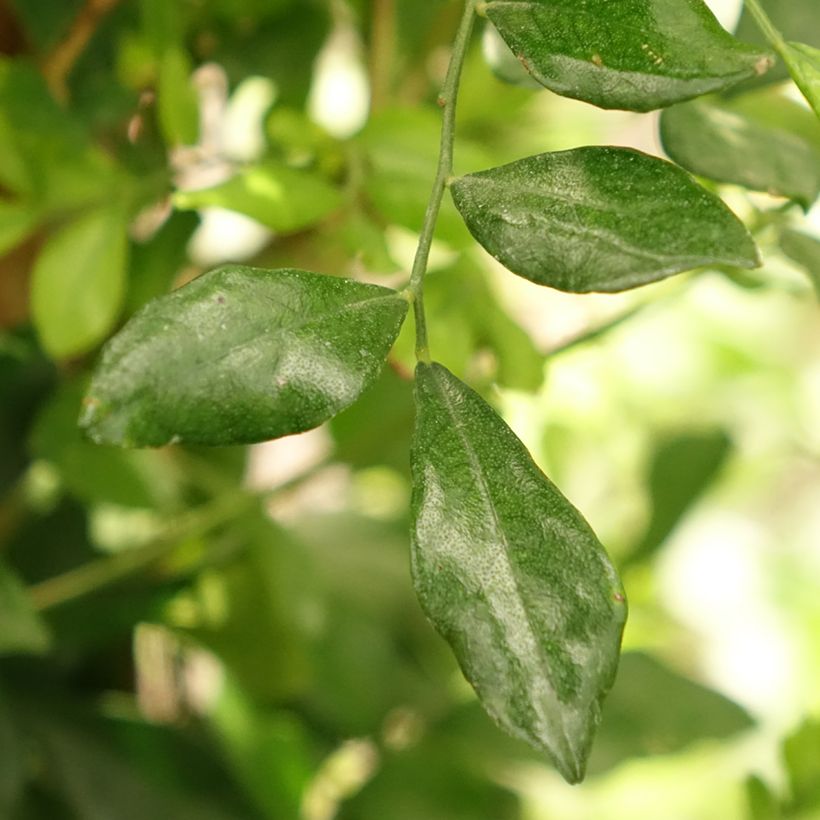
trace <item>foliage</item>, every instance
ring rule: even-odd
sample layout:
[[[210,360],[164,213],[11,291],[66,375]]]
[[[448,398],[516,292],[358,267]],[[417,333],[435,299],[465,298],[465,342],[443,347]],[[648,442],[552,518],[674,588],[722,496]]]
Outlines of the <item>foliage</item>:
[[[0,379],[0,818],[430,818],[521,817],[530,772],[550,762],[568,782],[599,781],[628,761],[662,759],[751,729],[753,716],[702,680],[676,639],[669,612],[647,601],[647,582],[667,546],[733,460],[735,431],[714,420],[679,430],[640,430],[647,447],[645,527],[607,528],[614,560],[558,485],[573,483],[560,451],[584,426],[564,436],[544,417],[545,447],[526,446],[499,413],[515,395],[543,395],[573,352],[628,333],[648,304],[713,277],[737,293],[808,302],[820,279],[817,236],[807,215],[820,193],[819,44],[811,0],[747,0],[736,39],[700,0],[434,2],[262,0],[45,2],[38,13],[19,0],[0,9],[9,32],[0,69]],[[655,283],[608,317],[544,353],[506,291],[530,283],[570,294],[616,293]],[[817,725],[808,720],[783,746],[788,795],[744,769],[749,817],[808,817],[818,810]],[[660,114],[660,138],[670,161],[630,148],[586,144],[591,106]],[[345,127],[352,96],[330,115],[321,110],[321,82],[360,76],[363,45],[369,57],[370,116]],[[305,459],[270,482],[252,478],[266,452]],[[617,676],[627,588],[638,624]],[[273,451],[243,446],[320,428]]]

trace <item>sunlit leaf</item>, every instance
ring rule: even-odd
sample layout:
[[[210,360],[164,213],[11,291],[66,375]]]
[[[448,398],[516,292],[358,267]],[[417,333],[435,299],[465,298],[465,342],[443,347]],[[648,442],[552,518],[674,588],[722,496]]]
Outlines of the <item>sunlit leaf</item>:
[[[816,113],[820,118],[820,49],[798,42],[788,42],[785,47],[784,58],[795,82]]]
[[[318,222],[341,205],[342,199],[339,191],[319,176],[275,163],[269,163],[245,168],[229,181],[211,188],[176,192],[173,203],[179,208],[188,210],[209,207],[219,207],[245,214],[277,232],[288,233],[300,230]]]
[[[38,257],[33,274],[31,299],[34,321],[44,347],[53,357],[62,358],[87,352],[107,336],[117,319],[124,298],[127,257],[127,222],[122,210],[115,206],[92,211],[77,218],[51,236]]]
[[[417,369],[417,422],[412,458],[414,479],[412,568],[417,594],[427,615],[453,648],[462,670],[491,716],[507,731],[548,753],[568,782],[582,780],[602,701],[614,678],[626,608],[621,584],[600,543],[582,517],[541,472],[516,436],[481,398],[439,364],[420,364]]]
[[[352,403],[378,375],[409,307],[402,295],[382,287],[296,270],[266,270],[230,265],[204,275],[180,289],[145,306],[106,347],[87,396],[81,423],[95,442],[142,446],[161,446],[173,441],[214,445],[244,443],[275,438],[315,427]]]
[[[700,0],[619,0],[618,4],[603,0],[493,0],[485,5],[485,13],[535,79],[557,93],[603,107],[648,111],[721,89],[767,70],[774,60],[768,53],[738,41],[722,29],[708,7]]]
[[[686,172],[668,162],[627,148],[586,147],[568,151],[543,154],[457,179],[451,187],[453,198],[474,237],[508,269],[536,283],[571,292],[618,291],[640,286],[701,265],[726,264],[747,268],[759,265],[755,244],[745,228],[722,201],[695,183]]]
[[[794,199],[807,208],[813,203],[820,191],[820,152],[817,147],[785,128],[767,127],[717,104],[703,101],[693,101],[664,111],[661,120],[661,135],[664,148],[671,158],[693,173],[721,182],[741,185],[748,188]]]

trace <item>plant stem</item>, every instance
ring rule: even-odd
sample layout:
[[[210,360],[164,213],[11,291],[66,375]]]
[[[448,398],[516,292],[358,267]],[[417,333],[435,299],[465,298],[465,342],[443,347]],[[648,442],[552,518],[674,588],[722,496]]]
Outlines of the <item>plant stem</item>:
[[[783,36],[774,25],[764,11],[758,0],[744,0],[745,5],[753,16],[757,24],[774,48],[781,54],[785,44]]]
[[[165,533],[154,542],[143,548],[125,551],[109,558],[102,558],[31,586],[29,592],[35,608],[41,612],[78,598],[121,580],[136,572],[145,570],[165,556],[182,540],[205,534],[217,527],[234,519],[252,504],[258,503],[256,497],[243,493],[224,496],[185,514]]]
[[[477,0],[467,0],[459,29],[455,39],[446,78],[439,99],[439,104],[443,109],[443,118],[438,168],[430,199],[428,204],[408,287],[413,297],[416,331],[416,356],[419,361],[429,362],[430,358],[423,299],[423,282],[427,269],[434,232],[448,180],[452,177],[456,111],[459,83],[467,48],[474,23]]]

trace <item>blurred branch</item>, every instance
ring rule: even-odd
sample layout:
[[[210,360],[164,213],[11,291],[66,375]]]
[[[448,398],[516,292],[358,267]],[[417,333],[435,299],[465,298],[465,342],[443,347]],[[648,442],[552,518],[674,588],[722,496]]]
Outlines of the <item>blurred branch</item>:
[[[104,16],[116,6],[119,0],[87,0],[66,34],[43,60],[41,66],[42,72],[53,95],[61,102],[65,102],[68,97],[67,81],[73,67],[88,44]]]
[[[395,0],[372,0],[372,24],[370,42],[369,68],[371,95],[371,111],[375,112],[384,108],[389,99],[395,53],[396,31],[396,9]]]

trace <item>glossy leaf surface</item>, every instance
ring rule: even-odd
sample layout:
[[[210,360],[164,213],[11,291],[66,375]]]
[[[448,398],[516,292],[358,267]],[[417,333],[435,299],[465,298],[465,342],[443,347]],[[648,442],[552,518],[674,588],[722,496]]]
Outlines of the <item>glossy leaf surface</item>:
[[[417,594],[428,617],[453,648],[460,665],[488,712],[504,729],[549,754],[564,777],[571,782],[582,780],[602,700],[614,680],[626,606],[620,582],[597,538],[582,517],[541,472],[517,437],[480,397],[439,364],[419,364],[416,376],[417,419],[412,458],[414,479],[412,568]]]
[[[702,101],[695,101],[665,110],[661,118],[661,135],[664,148],[671,158],[693,173],[721,182],[741,185],[748,188],[794,199],[807,208],[813,203],[820,191],[820,152],[818,148],[787,129],[761,125],[749,118],[720,106]]]
[[[792,77],[799,88],[816,113],[820,118],[820,50],[812,46],[797,42],[786,43],[784,57]]]
[[[407,311],[407,301],[393,290],[298,270],[266,270],[227,265],[144,307],[106,347],[88,393],[81,423],[94,441],[131,446],[159,446],[175,441],[213,445],[258,442],[314,428],[352,403],[378,375]]]
[[[773,58],[760,49],[740,42],[724,31],[702,0],[573,0],[493,0],[486,5],[486,14],[534,78],[558,94],[583,100],[600,107],[648,111],[721,89],[769,69]]]
[[[756,248],[746,229],[721,200],[696,184],[686,172],[667,162],[631,149],[608,147],[587,147],[568,151],[543,154],[458,179],[451,186],[453,198],[474,237],[509,270],[535,282],[569,292],[618,291],[640,286],[701,265],[726,264],[749,268],[759,265]]]

